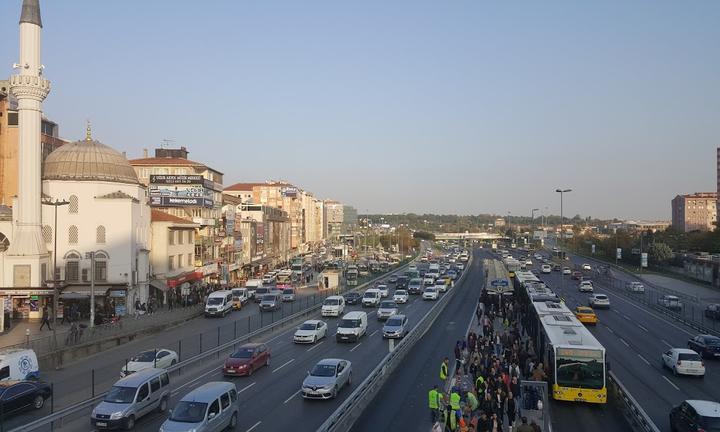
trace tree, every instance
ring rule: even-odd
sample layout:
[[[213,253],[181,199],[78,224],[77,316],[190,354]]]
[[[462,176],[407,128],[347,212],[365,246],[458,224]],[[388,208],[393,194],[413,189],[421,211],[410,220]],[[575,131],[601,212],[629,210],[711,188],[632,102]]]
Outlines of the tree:
[[[435,240],[435,235],[431,233],[423,231],[417,231],[413,233],[413,238],[418,239],[431,241]]]
[[[656,242],[651,245],[648,252],[650,258],[654,264],[662,265],[668,261],[672,258],[672,250],[667,244],[663,243]]]

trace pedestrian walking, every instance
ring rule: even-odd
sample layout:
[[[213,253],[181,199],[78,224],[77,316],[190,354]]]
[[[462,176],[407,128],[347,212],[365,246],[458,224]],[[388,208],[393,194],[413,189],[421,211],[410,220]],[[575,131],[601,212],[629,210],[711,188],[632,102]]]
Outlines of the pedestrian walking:
[[[438,420],[441,406],[442,406],[443,398],[442,394],[438,390],[438,386],[435,384],[428,394],[428,405],[430,410],[431,416],[431,424],[435,424]]]
[[[449,360],[446,356],[441,364],[440,371],[440,379],[444,384],[448,377],[448,370]]]
[[[44,305],[42,311],[42,322],[40,327],[40,331],[42,331],[43,327],[47,325],[48,330],[52,331],[52,330],[49,319],[49,309],[47,305]]]
[[[509,432],[512,432],[512,429],[515,423],[516,415],[516,408],[514,396],[512,392],[509,391],[506,404],[506,412],[508,420]]]

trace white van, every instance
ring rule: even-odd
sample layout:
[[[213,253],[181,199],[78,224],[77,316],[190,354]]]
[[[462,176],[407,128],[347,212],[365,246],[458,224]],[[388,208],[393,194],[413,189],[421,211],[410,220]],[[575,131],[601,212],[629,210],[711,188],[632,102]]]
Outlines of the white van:
[[[377,289],[372,288],[367,290],[366,290],[362,298],[362,307],[376,307],[379,305],[381,298],[381,292]]]
[[[228,290],[221,290],[210,293],[207,299],[205,310],[205,317],[214,316],[219,316],[223,317],[232,311],[233,305],[233,298],[232,291]]]
[[[262,282],[264,286],[268,286],[275,285],[276,281],[276,274],[275,272],[271,272],[266,274],[263,276]]]
[[[252,298],[256,297],[255,296],[255,291],[258,287],[262,287],[264,282],[260,279],[249,279],[245,284],[245,288],[247,288],[249,297]]]
[[[367,332],[367,313],[360,311],[354,311],[345,314],[338,324],[336,335],[336,342],[356,342]]]
[[[30,349],[22,349],[13,348],[0,351],[0,381],[7,380],[22,380],[35,379],[39,378],[39,364],[35,352]]]
[[[343,313],[345,304],[344,297],[340,296],[328,296],[323,302],[321,309],[321,316],[326,317],[334,316],[337,317],[341,316]]]

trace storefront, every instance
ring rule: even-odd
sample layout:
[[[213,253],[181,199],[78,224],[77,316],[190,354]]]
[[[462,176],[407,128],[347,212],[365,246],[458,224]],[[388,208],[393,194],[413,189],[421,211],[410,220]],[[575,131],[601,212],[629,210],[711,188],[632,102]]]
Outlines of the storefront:
[[[127,314],[128,310],[127,297],[128,290],[126,285],[96,285],[93,290],[88,286],[74,286],[66,286],[62,291],[59,298],[59,309],[61,314],[67,311],[69,311],[77,316],[81,319],[88,319],[90,315],[90,302],[93,297],[95,302],[95,315],[98,320],[106,319],[114,315],[122,316]]]
[[[187,272],[172,278],[168,278],[165,283],[167,287],[168,302],[172,302],[174,305],[181,304],[187,304],[188,299],[192,293],[197,291],[203,279],[203,275],[202,272],[196,271]]]
[[[48,306],[52,310],[54,290],[50,289],[32,289],[6,289],[0,290],[0,296],[4,301],[4,309],[8,318],[16,320],[27,319],[38,320],[42,319],[42,311],[44,306]]]

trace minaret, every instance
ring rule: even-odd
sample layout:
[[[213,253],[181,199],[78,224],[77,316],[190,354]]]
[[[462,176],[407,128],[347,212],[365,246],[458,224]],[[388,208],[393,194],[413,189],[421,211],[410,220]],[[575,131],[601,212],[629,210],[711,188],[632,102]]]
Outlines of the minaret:
[[[50,91],[50,82],[42,77],[44,67],[41,63],[41,31],[42,27],[39,0],[23,0],[21,17],[19,23],[20,61],[13,66],[19,73],[10,76],[10,90],[17,100],[19,117],[18,174],[18,195],[14,211],[15,221],[13,238],[7,253],[13,267],[14,280],[13,285],[40,286],[46,275],[41,275],[42,267],[48,260],[48,252],[41,234],[42,211],[41,196],[41,166],[42,160],[40,135],[41,131],[41,104]]]

